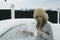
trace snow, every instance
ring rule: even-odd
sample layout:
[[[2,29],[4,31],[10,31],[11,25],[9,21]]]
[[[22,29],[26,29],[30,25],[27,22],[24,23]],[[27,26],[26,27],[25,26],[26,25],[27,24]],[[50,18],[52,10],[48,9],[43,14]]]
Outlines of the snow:
[[[2,34],[9,29],[17,25],[24,24],[26,24],[31,23],[32,24],[36,22],[34,19],[8,19],[10,20],[6,20],[0,21],[0,36]],[[55,24],[51,23],[52,28],[53,32],[54,40],[59,40],[60,38],[60,30],[59,32],[60,28],[60,24]],[[32,31],[31,29],[30,31]],[[30,25],[31,24],[29,24],[29,25]]]

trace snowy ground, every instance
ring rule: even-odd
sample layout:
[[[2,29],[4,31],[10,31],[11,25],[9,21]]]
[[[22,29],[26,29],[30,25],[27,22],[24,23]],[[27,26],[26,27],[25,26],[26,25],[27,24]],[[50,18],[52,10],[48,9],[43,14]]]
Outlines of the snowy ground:
[[[0,36],[2,34],[7,30],[17,25],[28,23],[32,23],[30,22],[34,23],[36,21],[33,19],[8,19],[10,20],[6,20],[0,21]],[[60,40],[60,30],[59,32],[60,28],[60,24],[52,24],[51,27],[52,25],[53,32],[54,40]]]

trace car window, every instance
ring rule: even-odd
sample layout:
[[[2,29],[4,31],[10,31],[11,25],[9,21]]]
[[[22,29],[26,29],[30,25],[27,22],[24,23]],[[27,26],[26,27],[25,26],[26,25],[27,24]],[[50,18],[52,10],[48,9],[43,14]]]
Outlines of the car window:
[[[4,33],[5,34],[1,36],[0,39],[1,40],[18,40],[27,39],[29,36],[28,32],[26,33],[21,32],[20,30],[22,29],[26,29],[26,26],[28,25],[24,24],[20,24],[22,25],[18,25],[14,27],[9,29],[9,30]],[[30,38],[31,40],[31,37]]]

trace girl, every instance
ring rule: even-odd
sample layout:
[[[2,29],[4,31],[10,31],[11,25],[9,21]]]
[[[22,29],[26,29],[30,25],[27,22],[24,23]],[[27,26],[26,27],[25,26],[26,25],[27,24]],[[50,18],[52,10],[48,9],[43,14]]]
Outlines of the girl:
[[[34,10],[34,15],[33,15],[37,22],[36,26],[37,30],[37,38],[36,36],[35,40],[53,40],[53,35],[51,27],[51,25],[47,22],[49,18],[47,13],[42,9],[39,8]]]

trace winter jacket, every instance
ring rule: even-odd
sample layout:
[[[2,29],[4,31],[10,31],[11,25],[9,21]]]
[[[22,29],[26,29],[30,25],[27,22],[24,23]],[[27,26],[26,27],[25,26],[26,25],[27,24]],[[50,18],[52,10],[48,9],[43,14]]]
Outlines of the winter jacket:
[[[47,22],[42,29],[43,33],[44,31],[43,35],[39,36],[41,35],[37,35],[36,40],[55,40],[53,38],[53,34],[52,30],[51,25]]]

